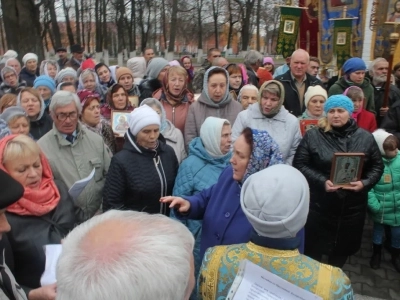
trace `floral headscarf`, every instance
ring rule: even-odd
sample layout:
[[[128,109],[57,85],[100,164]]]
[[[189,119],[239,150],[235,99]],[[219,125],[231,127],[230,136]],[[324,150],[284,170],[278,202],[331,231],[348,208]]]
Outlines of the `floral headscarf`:
[[[268,167],[277,164],[284,164],[282,153],[280,152],[278,144],[275,141],[266,131],[261,131],[252,129],[253,137],[253,150],[251,154],[249,162],[244,176],[241,183],[243,184],[247,178],[251,175]]]

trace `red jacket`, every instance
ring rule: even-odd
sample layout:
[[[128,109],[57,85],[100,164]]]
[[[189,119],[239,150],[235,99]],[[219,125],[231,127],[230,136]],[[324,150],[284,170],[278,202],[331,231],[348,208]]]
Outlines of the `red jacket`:
[[[359,113],[359,114],[357,118],[357,123],[358,127],[362,128],[372,133],[373,132],[377,129],[377,125],[376,121],[375,116],[374,114],[364,109]]]

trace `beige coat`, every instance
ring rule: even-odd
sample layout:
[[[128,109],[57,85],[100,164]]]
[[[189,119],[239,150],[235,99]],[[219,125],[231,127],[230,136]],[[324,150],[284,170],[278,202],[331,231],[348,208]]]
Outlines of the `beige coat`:
[[[109,149],[105,145],[101,136],[84,128],[79,123],[77,130],[78,134],[73,144],[70,144],[55,127],[40,139],[38,143],[42,150],[45,154],[49,161],[53,172],[54,178],[62,180],[69,188],[77,181],[87,177],[95,167],[95,173],[94,177],[88,184],[75,203],[85,214],[79,218],[81,222],[90,218],[100,209],[102,201],[102,193],[106,175],[108,171],[112,155]]]
[[[186,155],[184,140],[182,132],[177,128],[168,120],[166,120],[167,124],[167,128],[164,130],[162,134],[166,141],[167,145],[171,146],[173,149],[176,155],[179,164],[187,157],[187,153]]]
[[[202,94],[199,99],[190,105],[188,114],[186,119],[185,130],[184,134],[186,149],[192,140],[192,139],[200,135],[200,128],[203,123],[207,117],[211,116],[226,119],[233,125],[237,116],[242,110],[242,105],[238,102],[229,98],[231,100],[219,105],[215,104],[209,103]]]

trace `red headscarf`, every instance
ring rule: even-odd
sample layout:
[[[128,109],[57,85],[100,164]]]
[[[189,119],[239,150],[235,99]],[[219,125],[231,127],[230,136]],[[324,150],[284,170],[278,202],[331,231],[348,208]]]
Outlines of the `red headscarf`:
[[[22,198],[7,208],[7,211],[18,215],[41,216],[46,214],[53,210],[58,204],[60,200],[60,194],[53,179],[53,175],[47,158],[41,152],[40,157],[43,171],[42,174],[42,180],[40,184],[40,187],[37,191],[26,187]],[[2,162],[5,149],[8,143],[18,135],[10,135],[0,140],[0,159]],[[9,174],[2,163],[0,164],[0,168]]]

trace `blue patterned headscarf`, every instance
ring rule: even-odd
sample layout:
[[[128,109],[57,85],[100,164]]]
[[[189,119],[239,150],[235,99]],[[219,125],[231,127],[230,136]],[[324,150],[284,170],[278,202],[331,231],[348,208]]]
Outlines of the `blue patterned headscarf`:
[[[247,178],[251,175],[268,167],[269,166],[277,164],[284,164],[282,153],[280,152],[278,144],[275,141],[269,134],[269,132],[252,129],[253,137],[253,148],[247,168],[246,172],[242,180],[242,185]]]

